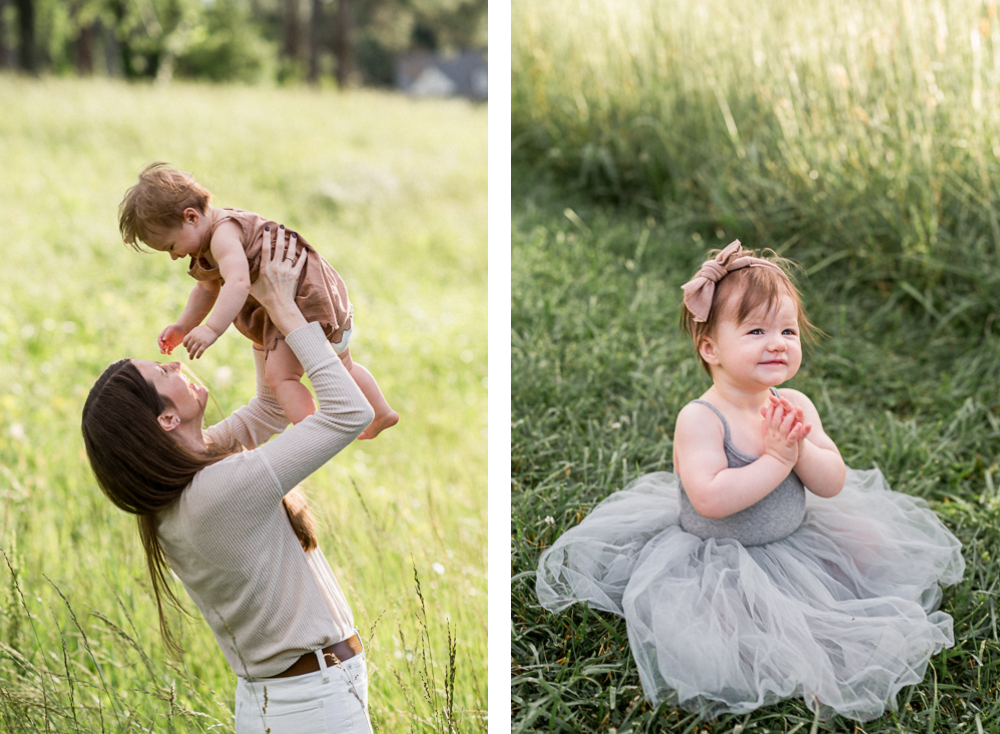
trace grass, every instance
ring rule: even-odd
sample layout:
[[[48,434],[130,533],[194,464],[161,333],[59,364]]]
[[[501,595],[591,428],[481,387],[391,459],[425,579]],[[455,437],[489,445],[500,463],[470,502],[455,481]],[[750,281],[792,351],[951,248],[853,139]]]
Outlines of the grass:
[[[358,326],[351,352],[373,372],[402,421],[375,441],[350,447],[307,481],[305,488],[319,520],[321,544],[352,606],[369,656],[371,713],[378,731],[473,732],[486,729],[486,109],[459,102],[414,101],[398,95],[177,84],[158,88],[99,80],[26,80],[0,75],[0,145],[4,267],[0,272],[0,545],[0,725],[4,731],[198,732],[231,730],[234,678],[197,608],[186,602],[191,618],[171,621],[188,652],[180,662],[166,657],[156,626],[156,613],[133,520],[113,508],[98,490],[85,460],[79,426],[82,404],[92,383],[109,363],[124,356],[160,359],[154,338],[181,311],[192,283],[180,265],[163,256],[133,254],[117,234],[117,205],[143,165],[157,159],[194,172],[213,193],[215,204],[257,210],[301,231],[342,274],[352,294]],[[193,368],[215,395],[206,420],[219,420],[253,395],[253,369],[247,341],[231,330]]]
[[[642,207],[686,235],[695,232],[714,241],[717,229],[751,244],[763,243],[817,271],[825,269],[846,288],[880,288],[891,292],[899,307],[931,314],[935,329],[959,329],[974,335],[995,312],[992,294],[1000,284],[1000,270],[990,266],[1000,253],[1000,27],[996,2],[968,3],[957,0],[900,0],[896,2],[797,0],[790,2],[706,0],[685,3],[645,0],[624,4],[587,0],[517,0],[512,13],[512,126],[514,158],[539,162],[567,187],[584,190],[598,199]]]
[[[843,283],[823,272],[799,277],[809,318],[830,336],[806,352],[802,370],[790,385],[810,395],[850,467],[882,469],[895,490],[925,498],[962,543],[967,570],[962,583],[945,591],[943,609],[953,616],[956,646],[933,658],[922,684],[903,689],[897,711],[862,726],[840,717],[820,724],[801,701],[790,701],[741,716],[729,715],[706,721],[668,705],[653,709],[645,702],[628,644],[624,620],[577,605],[558,615],[542,610],[533,592],[539,554],[602,499],[642,473],[670,468],[674,420],[680,408],[710,385],[678,325],[681,287],[711,247],[725,245],[731,236],[708,237],[652,217],[645,208],[597,204],[589,193],[571,192],[558,174],[514,164],[512,254],[512,730],[516,732],[776,732],[810,734],[817,732],[1000,732],[1000,645],[997,633],[1000,543],[1000,339],[989,329],[973,338],[957,330],[941,329],[928,311],[899,309],[890,294],[860,288],[845,298]]]

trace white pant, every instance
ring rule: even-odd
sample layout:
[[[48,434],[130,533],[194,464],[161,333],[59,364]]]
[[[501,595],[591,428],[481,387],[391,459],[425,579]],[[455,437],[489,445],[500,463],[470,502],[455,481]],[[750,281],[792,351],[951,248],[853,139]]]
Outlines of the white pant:
[[[361,652],[338,664],[327,666],[321,651],[316,651],[322,670],[300,676],[254,681],[238,678],[235,697],[236,734],[327,734],[372,734],[367,712],[367,694],[368,682],[365,653]]]

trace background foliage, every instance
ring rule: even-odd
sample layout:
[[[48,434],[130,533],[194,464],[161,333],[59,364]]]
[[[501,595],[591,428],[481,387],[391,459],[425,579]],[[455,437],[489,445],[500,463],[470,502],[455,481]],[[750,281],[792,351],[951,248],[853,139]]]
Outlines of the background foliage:
[[[638,204],[683,231],[713,237],[716,229],[753,245],[768,245],[817,273],[824,268],[847,288],[879,289],[902,308],[927,312],[938,329],[959,328],[972,336],[993,322],[994,301],[984,295],[998,290],[1000,270],[992,266],[1000,252],[1000,22],[995,1],[906,0],[876,4],[860,1],[797,0],[790,3],[644,0],[624,5],[586,0],[569,7],[560,0],[517,1],[513,10],[512,112],[515,158],[538,162],[568,184],[601,199]]]
[[[31,73],[100,74],[167,81],[174,77],[246,82],[273,80],[284,82],[335,80],[340,87],[351,84],[392,85],[394,55],[405,51],[486,48],[486,0],[0,0],[0,68],[17,69]]]
[[[379,732],[484,732],[486,700],[486,109],[458,101],[416,101],[392,94],[174,84],[165,87],[98,80],[29,80],[0,75],[0,209],[4,223],[0,297],[0,726],[3,732],[194,732],[231,730],[233,675],[195,606],[186,602],[191,618],[170,620],[188,653],[178,662],[165,657],[135,521],[103,498],[86,463],[79,426],[82,405],[93,382],[111,362],[124,356],[161,360],[155,336],[181,312],[192,284],[183,264],[157,254],[138,255],[122,243],[117,228],[117,205],[144,165],[158,159],[192,172],[213,192],[215,204],[257,210],[302,232],[346,279],[359,324],[351,351],[376,377],[402,421],[377,439],[348,447],[304,484],[320,525],[320,542],[350,602],[370,659],[372,714]],[[213,423],[247,401],[255,386],[249,343],[231,328],[192,368],[212,391],[207,420]]]

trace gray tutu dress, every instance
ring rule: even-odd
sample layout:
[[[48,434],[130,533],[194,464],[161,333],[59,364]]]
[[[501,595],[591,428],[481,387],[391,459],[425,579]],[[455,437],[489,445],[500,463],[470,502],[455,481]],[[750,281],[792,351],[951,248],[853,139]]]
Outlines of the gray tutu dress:
[[[865,722],[895,708],[899,689],[922,681],[930,656],[954,644],[951,616],[937,609],[941,599],[940,585],[956,584],[965,572],[960,543],[922,500],[891,491],[879,470],[848,471],[844,489],[832,499],[808,494],[794,472],[762,501],[725,519],[713,520],[697,515],[675,474],[663,471],[642,476],[598,504],[579,525],[567,531],[540,558],[535,593],[544,608],[556,613],[579,601],[625,618],[630,643],[646,697],[654,706],[665,701],[711,718],[724,712],[744,713],[784,699],[800,696],[823,720],[837,714]],[[732,445],[727,424],[717,409],[705,402],[719,415],[725,430],[724,445],[730,468],[755,461]]]

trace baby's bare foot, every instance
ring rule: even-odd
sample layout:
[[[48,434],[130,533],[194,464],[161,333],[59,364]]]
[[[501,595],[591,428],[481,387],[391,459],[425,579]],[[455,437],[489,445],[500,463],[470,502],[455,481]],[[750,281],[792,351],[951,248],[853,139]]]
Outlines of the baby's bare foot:
[[[379,435],[385,429],[393,426],[398,423],[399,417],[397,412],[392,410],[382,415],[377,415],[364,431],[358,436],[358,440],[364,440],[373,439]]]

